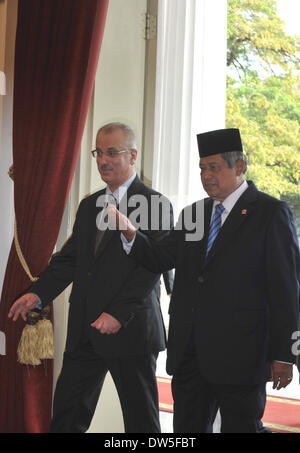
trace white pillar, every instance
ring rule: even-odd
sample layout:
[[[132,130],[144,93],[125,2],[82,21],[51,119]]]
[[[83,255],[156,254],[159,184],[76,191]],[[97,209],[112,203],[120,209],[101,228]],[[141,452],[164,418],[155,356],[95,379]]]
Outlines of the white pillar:
[[[174,205],[176,215],[186,205],[205,196],[200,180],[198,164],[199,158],[197,147],[196,134],[206,131],[225,127],[226,70],[227,30],[227,0],[159,0],[157,72],[154,152],[153,179],[153,187],[170,197]]]

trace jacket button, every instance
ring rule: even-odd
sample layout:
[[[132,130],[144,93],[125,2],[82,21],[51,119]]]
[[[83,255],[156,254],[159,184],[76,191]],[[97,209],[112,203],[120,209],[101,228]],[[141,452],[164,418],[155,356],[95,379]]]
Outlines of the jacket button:
[[[200,276],[199,276],[197,280],[199,284],[200,282],[200,284],[204,283],[205,279],[202,275]]]

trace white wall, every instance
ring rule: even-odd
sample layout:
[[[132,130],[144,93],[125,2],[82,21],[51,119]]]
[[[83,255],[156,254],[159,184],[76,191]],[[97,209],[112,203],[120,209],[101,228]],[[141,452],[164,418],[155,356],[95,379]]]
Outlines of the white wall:
[[[1,215],[0,230],[0,290],[2,289],[4,276],[8,257],[13,237],[14,212],[13,183],[8,175],[8,171],[12,163],[12,119],[13,97],[13,81],[14,55],[15,35],[17,15],[17,0],[6,1],[0,4],[0,23],[1,27],[0,46],[0,68],[6,75],[6,96],[0,96],[0,118],[0,211]]]

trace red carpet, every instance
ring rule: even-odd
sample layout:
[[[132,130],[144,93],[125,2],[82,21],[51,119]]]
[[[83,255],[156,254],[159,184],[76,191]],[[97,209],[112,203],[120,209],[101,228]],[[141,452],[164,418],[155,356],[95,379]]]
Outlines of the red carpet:
[[[158,390],[159,394],[159,408],[161,411],[168,412],[173,412],[173,399],[171,389],[171,380],[172,379],[168,378],[157,377]]]
[[[284,398],[275,396],[267,396],[267,402],[263,419],[264,425],[270,428],[273,432],[284,433],[300,433],[300,400]],[[171,390],[171,378],[157,378],[159,394],[159,407],[161,411],[168,412],[173,412],[173,400]]]

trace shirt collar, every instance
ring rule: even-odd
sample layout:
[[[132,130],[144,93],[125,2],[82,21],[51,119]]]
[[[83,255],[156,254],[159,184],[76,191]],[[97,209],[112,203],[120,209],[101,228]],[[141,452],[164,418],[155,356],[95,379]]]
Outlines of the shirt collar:
[[[106,194],[109,195],[113,195],[118,205],[123,197],[134,180],[136,176],[136,172],[134,172],[132,176],[119,187],[116,191],[112,192],[108,186],[107,186],[106,190]]]
[[[248,186],[247,180],[243,180],[245,181],[233,192],[225,199],[222,203],[225,209],[225,213],[229,214],[232,209],[242,194],[247,190]],[[216,205],[219,204],[219,201],[214,201],[213,208],[214,211]]]

